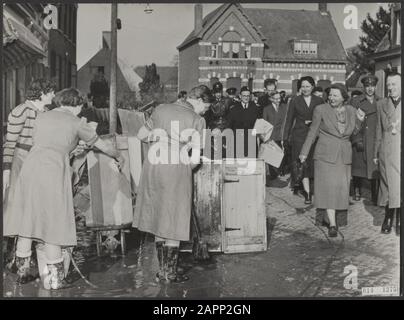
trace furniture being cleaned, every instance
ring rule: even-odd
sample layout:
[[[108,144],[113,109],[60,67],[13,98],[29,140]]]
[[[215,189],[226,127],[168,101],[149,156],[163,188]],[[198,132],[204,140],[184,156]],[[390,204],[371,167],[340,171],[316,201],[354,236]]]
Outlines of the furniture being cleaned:
[[[264,161],[260,159],[240,159],[204,160],[199,168],[194,173],[194,194],[193,198],[195,215],[200,229],[201,241],[207,243],[209,252],[240,253],[244,252],[267,251],[267,239],[265,205],[265,170]],[[192,242],[195,237],[193,228],[191,223],[191,242],[182,246],[182,251],[190,251],[192,247]]]
[[[112,134],[99,137],[107,143],[115,144],[125,160],[124,166],[119,170],[115,162],[115,160],[104,154],[95,150],[90,151],[87,155],[87,160],[90,200],[90,208],[86,217],[86,226],[96,232],[97,246],[97,254],[100,255],[102,246],[102,233],[106,234],[107,238],[103,243],[108,251],[113,251],[112,249],[120,244],[122,255],[125,255],[125,231],[131,227],[133,220],[132,193],[129,166],[129,156],[127,138],[117,135]],[[113,230],[120,231],[120,241],[116,240]]]

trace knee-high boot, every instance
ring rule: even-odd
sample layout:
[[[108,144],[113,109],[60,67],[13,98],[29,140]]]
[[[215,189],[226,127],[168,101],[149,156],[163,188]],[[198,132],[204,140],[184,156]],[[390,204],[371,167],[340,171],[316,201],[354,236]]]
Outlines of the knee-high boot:
[[[159,264],[159,270],[156,274],[156,281],[159,282],[166,279],[165,264],[165,262],[167,258],[168,257],[164,256],[164,249],[163,247],[164,241],[158,241],[156,242],[155,243],[157,256]]]
[[[385,217],[381,228],[381,232],[387,234],[389,234],[390,233],[392,228],[393,222],[394,216],[393,218],[394,213],[394,209],[389,209],[389,208],[387,205],[385,208]]]
[[[397,208],[395,209],[396,215],[396,235],[400,236],[400,229],[401,213],[401,208]]]
[[[29,255],[24,256],[24,255],[17,252],[16,255],[15,262],[17,270],[17,278],[16,282],[19,284],[25,284],[29,282],[33,281],[37,278],[31,273],[31,253],[30,251]]]
[[[179,251],[179,247],[169,246],[164,246],[164,254],[167,258],[166,262],[165,260],[166,280],[169,282],[183,282],[189,280],[188,276],[183,275],[178,272],[178,263]]]
[[[372,179],[371,182],[371,199],[374,205],[377,205],[378,194],[379,188],[379,183],[380,183],[379,179]]]
[[[50,262],[47,263],[47,274],[44,279],[44,288],[48,290],[54,289],[54,290],[66,288],[69,286],[66,282],[65,279],[65,269],[63,256],[62,258],[56,261]]]

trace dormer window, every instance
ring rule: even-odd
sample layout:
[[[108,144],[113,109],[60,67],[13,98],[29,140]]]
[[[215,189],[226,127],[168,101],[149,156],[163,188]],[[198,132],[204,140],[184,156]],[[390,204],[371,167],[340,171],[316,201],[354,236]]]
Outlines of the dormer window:
[[[295,56],[296,55],[317,55],[318,49],[318,44],[315,42],[308,40],[295,40],[293,44],[293,48]]]

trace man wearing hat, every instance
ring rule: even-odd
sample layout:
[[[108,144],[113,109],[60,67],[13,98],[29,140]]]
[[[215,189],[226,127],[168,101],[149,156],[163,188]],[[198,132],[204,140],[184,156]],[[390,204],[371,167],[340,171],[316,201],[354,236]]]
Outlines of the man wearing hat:
[[[245,86],[240,89],[240,97],[241,101],[236,103],[230,110],[228,115],[229,125],[235,134],[235,147],[236,157],[257,157],[257,149],[256,138],[252,134],[252,130],[254,127],[256,120],[261,117],[259,108],[257,106],[251,99],[251,90]],[[244,138],[241,139],[240,133],[244,132]],[[243,142],[244,142],[244,153],[241,151]],[[255,146],[248,144],[253,141]],[[256,152],[252,152],[253,148]],[[250,147],[251,151],[248,153]]]
[[[231,99],[232,99],[233,103],[238,102],[239,100],[236,95],[237,93],[237,89],[233,87],[226,89],[227,97]]]
[[[223,95],[223,86],[220,82],[216,82],[212,87],[212,91],[214,95],[214,101],[205,115],[205,119],[207,123],[208,128],[211,129],[219,128],[222,131],[228,127],[227,115],[233,102],[230,98]]]
[[[352,137],[352,147],[353,151],[352,156],[352,172],[354,192],[354,200],[358,202],[361,198],[361,187],[363,179],[368,179],[371,183],[371,195],[372,201],[376,206],[379,183],[379,172],[378,168],[373,161],[374,149],[374,144],[376,137],[377,109],[377,102],[380,98],[375,94],[378,78],[373,75],[366,75],[360,80],[363,85],[363,94],[352,98],[351,103],[356,109],[360,109],[366,114],[364,123],[360,132]]]
[[[215,82],[212,87],[212,91],[214,96],[214,100],[211,105],[209,109],[204,116],[208,128],[211,129],[209,132],[213,133],[215,129],[219,129],[221,133],[222,131],[229,127],[229,122],[227,119],[228,114],[231,107],[234,103],[232,99],[223,95],[223,85],[219,82]],[[206,153],[206,149],[204,155],[210,158],[214,159],[218,159],[226,157],[226,144],[223,138],[220,143],[218,139],[222,137],[220,135],[215,137],[214,143],[210,149],[210,154]],[[222,151],[221,155],[217,153],[221,151],[216,149],[216,144],[222,145]],[[207,137],[207,141],[211,141],[209,137]]]

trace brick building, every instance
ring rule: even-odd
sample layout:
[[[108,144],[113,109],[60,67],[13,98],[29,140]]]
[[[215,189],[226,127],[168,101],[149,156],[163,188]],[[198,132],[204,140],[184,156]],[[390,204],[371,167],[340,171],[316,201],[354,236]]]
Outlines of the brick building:
[[[58,5],[58,14],[57,29],[46,30],[43,23],[45,5],[41,4],[21,3],[8,3],[3,5],[3,40],[2,97],[2,109],[3,125],[5,125],[9,111],[25,100],[25,92],[27,87],[32,80],[38,78],[53,78],[60,89],[69,86],[75,86],[76,50],[77,4]]]
[[[326,87],[335,82],[345,83],[346,67],[346,54],[329,12],[325,3],[319,3],[319,10],[314,11],[302,10],[260,9],[247,9],[236,3],[228,3],[222,5],[204,17],[201,4],[195,4],[195,22],[194,29],[183,42],[177,48],[179,52],[179,90],[188,90],[198,84],[210,85],[219,80],[225,88],[234,87],[239,88],[246,85],[255,91],[263,90],[263,83],[266,78],[278,78],[278,88],[289,93],[296,91],[297,79],[304,75],[310,75],[316,80],[318,85]]]

